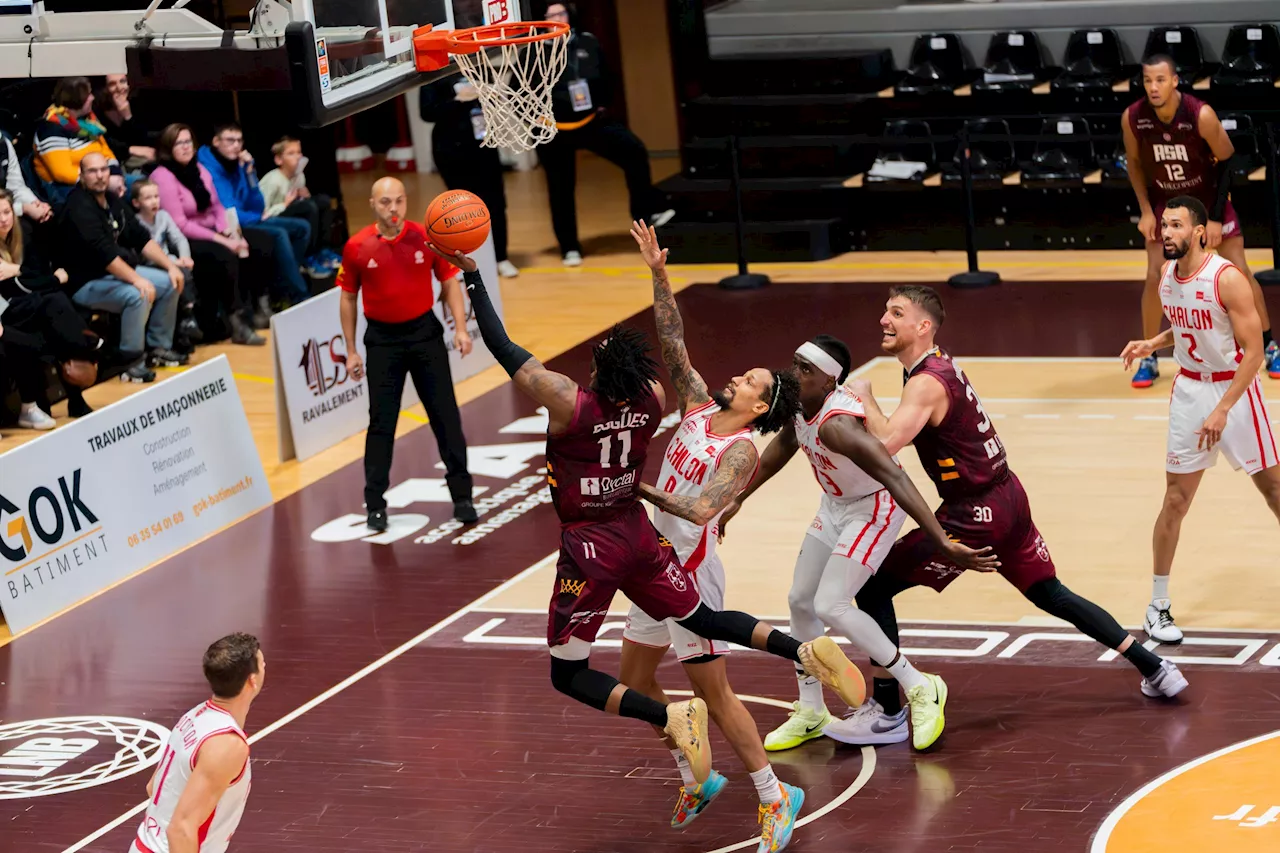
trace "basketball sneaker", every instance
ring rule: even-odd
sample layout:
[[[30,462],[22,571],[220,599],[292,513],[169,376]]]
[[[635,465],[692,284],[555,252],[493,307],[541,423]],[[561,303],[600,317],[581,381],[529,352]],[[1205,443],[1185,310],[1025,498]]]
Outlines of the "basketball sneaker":
[[[1161,696],[1171,698],[1175,696],[1188,686],[1189,682],[1176,665],[1167,660],[1163,660],[1159,671],[1152,676],[1142,680],[1140,687],[1143,694],[1153,698]]]
[[[708,730],[708,711],[705,701],[699,697],[682,702],[672,703],[667,706],[668,721],[663,732],[671,738],[687,760],[696,781],[701,784],[707,782],[711,773],[711,752]]]
[[[941,735],[945,726],[944,710],[948,695],[947,686],[941,677],[933,674],[921,673],[928,683],[910,688],[906,692],[910,710],[913,746],[917,750],[923,750],[933,745]]]
[[[578,251],[569,251],[564,254],[562,261],[563,266],[568,267],[574,267],[581,266],[583,261],[581,253]]]
[[[681,787],[670,825],[677,829],[682,829],[694,821],[700,814],[723,790],[727,783],[727,779],[713,769],[706,782],[698,785]]]
[[[1144,388],[1151,387],[1159,376],[1158,362],[1155,356],[1148,356],[1141,359],[1137,370],[1131,380],[1131,386],[1135,388]]]
[[[1264,356],[1264,360],[1268,376],[1273,379],[1280,379],[1280,342],[1273,340],[1266,348]]]
[[[795,702],[787,721],[766,736],[763,743],[764,747],[767,751],[780,751],[795,748],[808,741],[821,737],[824,728],[835,720],[825,708],[818,710],[801,707],[800,702]]]
[[[1150,638],[1162,643],[1173,644],[1181,643],[1184,637],[1183,633],[1176,625],[1170,611],[1171,603],[1169,599],[1160,599],[1152,602],[1147,609],[1143,628]]]
[[[758,820],[761,825],[761,834],[757,853],[774,853],[785,848],[791,840],[797,818],[804,801],[803,789],[781,782],[782,800],[767,805],[762,803],[759,807]]]
[[[854,665],[831,637],[824,635],[811,642],[802,644],[799,649],[800,663],[810,675],[817,678],[825,685],[837,693],[849,707],[858,707],[866,700],[866,683],[860,670]]]
[[[855,745],[879,745],[905,742],[910,737],[907,709],[903,708],[895,715],[886,714],[882,705],[873,699],[869,700],[842,720],[835,720],[823,729],[823,734],[838,742]]]

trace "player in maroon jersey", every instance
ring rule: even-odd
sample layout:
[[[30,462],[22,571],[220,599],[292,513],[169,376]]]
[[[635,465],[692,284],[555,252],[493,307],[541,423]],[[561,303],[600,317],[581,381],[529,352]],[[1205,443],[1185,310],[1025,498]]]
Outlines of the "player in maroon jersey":
[[[1280,346],[1272,340],[1269,316],[1260,287],[1247,264],[1242,230],[1229,196],[1235,147],[1212,107],[1192,95],[1181,92],[1173,60],[1164,54],[1147,57],[1142,66],[1145,97],[1126,108],[1121,120],[1129,177],[1141,210],[1138,227],[1146,242],[1148,261],[1142,299],[1142,322],[1146,340],[1159,334],[1162,318],[1159,282],[1165,260],[1160,233],[1161,213],[1170,198],[1187,194],[1200,200],[1209,212],[1210,221],[1206,231],[1207,249],[1214,249],[1241,270],[1251,282],[1255,305],[1262,320],[1266,367],[1271,378],[1280,378]],[[1155,352],[1141,360],[1131,383],[1135,387],[1149,387],[1159,375]]]
[[[640,332],[616,325],[594,349],[589,387],[582,387],[567,376],[549,370],[528,352],[511,342],[490,301],[474,261],[461,252],[446,257],[461,268],[484,343],[520,389],[548,409],[548,477],[561,526],[561,547],[548,624],[552,683],[558,691],[598,709],[662,727],[687,757],[699,784],[711,773],[707,706],[701,698],[665,705],[588,666],[591,644],[618,589],[655,620],[671,619],[698,636],[762,650],[800,664],[846,699],[860,705],[866,693],[862,676],[831,638],[802,643],[743,612],[713,610],[704,604],[669,543],[659,538],[639,500],[639,478],[650,441],[658,427],[666,397],[647,341]],[[763,388],[759,396],[773,399],[772,388]]]
[[[913,442],[923,467],[944,501],[934,515],[951,536],[972,547],[990,546],[1001,556],[998,572],[1041,610],[1071,623],[1083,633],[1124,655],[1142,674],[1141,691],[1148,696],[1174,696],[1188,685],[1176,666],[1149,651],[1101,608],[1068,589],[1059,581],[1048,548],[1033,522],[1027,494],[1007,463],[1005,448],[967,377],[951,357],[935,345],[934,338],[946,315],[941,301],[934,289],[916,285],[893,286],[881,323],[883,350],[901,361],[906,379],[900,404],[890,418],[885,416],[873,397],[869,381],[858,379],[848,385],[863,401],[867,427],[894,454]],[[877,574],[855,597],[859,608],[873,616],[896,645],[899,635],[891,598],[906,589],[925,584],[940,592],[963,571],[938,553],[936,546],[921,530],[914,530],[896,543]],[[876,671],[872,704],[863,713],[868,731],[901,708],[897,684],[884,671]]]

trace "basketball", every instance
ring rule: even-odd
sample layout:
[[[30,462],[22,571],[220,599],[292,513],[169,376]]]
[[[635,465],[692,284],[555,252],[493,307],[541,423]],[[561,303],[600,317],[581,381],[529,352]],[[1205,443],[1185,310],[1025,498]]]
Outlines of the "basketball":
[[[465,191],[451,190],[438,195],[428,206],[425,223],[429,241],[448,253],[458,251],[472,253],[483,244],[490,231],[490,214],[486,206],[477,196]]]

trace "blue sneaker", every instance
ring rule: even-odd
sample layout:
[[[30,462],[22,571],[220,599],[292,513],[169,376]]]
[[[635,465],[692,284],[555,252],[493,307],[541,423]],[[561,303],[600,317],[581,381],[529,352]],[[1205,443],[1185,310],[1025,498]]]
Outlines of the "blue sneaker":
[[[1264,358],[1265,366],[1268,376],[1273,379],[1280,379],[1280,344],[1274,340],[1266,347]]]
[[[759,821],[761,825],[761,835],[757,853],[775,853],[785,848],[790,841],[795,827],[795,823],[804,801],[805,794],[800,788],[780,782],[783,796],[781,801],[767,805],[762,803],[759,807]]]
[[[323,248],[318,251],[317,255],[323,262],[326,265],[333,269],[337,269],[341,265],[342,259],[340,255],[334,251],[328,248]]]
[[[727,779],[713,769],[707,780],[700,785],[685,786],[680,789],[679,797],[670,824],[673,828],[682,829],[695,820],[700,814],[723,790],[727,784]]]
[[[1131,383],[1132,387],[1137,388],[1144,388],[1151,387],[1159,376],[1158,363],[1155,356],[1149,356],[1142,359],[1136,372],[1132,378]]]

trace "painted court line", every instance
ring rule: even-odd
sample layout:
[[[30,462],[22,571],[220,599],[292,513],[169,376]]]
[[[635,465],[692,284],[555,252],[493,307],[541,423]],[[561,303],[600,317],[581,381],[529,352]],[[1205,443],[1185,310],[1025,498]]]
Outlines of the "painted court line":
[[[248,742],[253,744],[317,707],[414,648],[432,636],[548,564],[554,564],[558,551],[545,557],[390,652],[249,737]],[[75,853],[143,812],[147,804],[145,800],[109,823],[67,848],[63,853]]]

